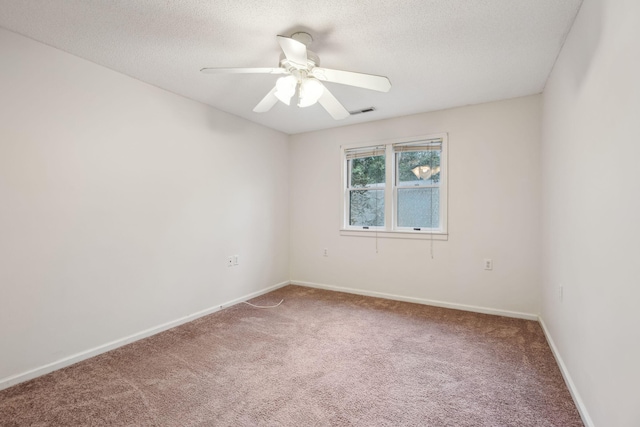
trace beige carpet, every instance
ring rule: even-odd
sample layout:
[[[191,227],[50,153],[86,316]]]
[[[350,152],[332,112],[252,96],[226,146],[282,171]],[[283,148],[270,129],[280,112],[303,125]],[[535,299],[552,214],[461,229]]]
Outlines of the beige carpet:
[[[176,328],[0,392],[0,426],[66,426],[119,425],[142,426],[480,426],[583,426],[540,327],[536,322],[445,309],[288,285],[251,302],[270,305],[284,299],[284,303],[275,309],[257,309],[242,303]]]

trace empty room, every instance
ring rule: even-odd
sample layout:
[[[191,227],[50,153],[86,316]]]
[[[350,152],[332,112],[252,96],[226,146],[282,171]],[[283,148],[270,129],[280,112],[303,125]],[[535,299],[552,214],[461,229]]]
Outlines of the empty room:
[[[0,426],[541,426],[640,427],[640,174],[640,3],[636,0],[461,0],[322,2],[284,0],[162,1],[0,0]]]

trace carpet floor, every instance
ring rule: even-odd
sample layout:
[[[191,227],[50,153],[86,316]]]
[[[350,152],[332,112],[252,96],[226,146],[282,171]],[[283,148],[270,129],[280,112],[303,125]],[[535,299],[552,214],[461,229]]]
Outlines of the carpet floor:
[[[0,391],[0,426],[353,426],[583,426],[538,322],[472,313],[290,285],[253,300],[254,304],[270,305],[285,300],[278,308],[258,309],[242,303],[175,328],[2,391]]]

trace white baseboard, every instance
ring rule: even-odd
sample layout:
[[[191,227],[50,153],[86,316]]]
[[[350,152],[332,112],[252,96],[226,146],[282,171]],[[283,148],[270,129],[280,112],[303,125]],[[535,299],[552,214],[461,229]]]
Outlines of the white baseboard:
[[[308,282],[297,280],[291,280],[290,283],[296,285],[348,293],[394,300],[408,302],[453,309],[515,318],[538,321],[538,316],[534,314],[482,307],[462,304],[452,303],[434,300],[396,295],[392,294],[370,291],[316,283]]]
[[[2,379],[0,381],[0,391],[12,386],[38,377],[109,351],[133,342],[156,334],[213,313],[223,309],[267,293],[290,284],[289,280],[277,284],[230,301],[197,312],[177,319],[139,332],[75,354],[34,369]]]
[[[550,334],[542,317],[538,316],[538,320],[542,328],[548,343],[554,356],[567,386],[584,424],[587,427],[594,427],[593,421],[589,415],[583,401],[582,400],[562,358]]]

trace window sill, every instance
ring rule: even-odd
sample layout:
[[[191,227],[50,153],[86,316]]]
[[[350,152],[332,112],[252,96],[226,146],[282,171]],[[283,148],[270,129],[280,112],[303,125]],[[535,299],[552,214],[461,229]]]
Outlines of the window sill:
[[[412,231],[393,231],[369,229],[370,230],[346,229],[340,229],[340,235],[343,236],[378,238],[411,239],[426,240],[431,240],[448,241],[448,233],[440,232],[430,232],[422,231],[424,232]]]

